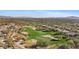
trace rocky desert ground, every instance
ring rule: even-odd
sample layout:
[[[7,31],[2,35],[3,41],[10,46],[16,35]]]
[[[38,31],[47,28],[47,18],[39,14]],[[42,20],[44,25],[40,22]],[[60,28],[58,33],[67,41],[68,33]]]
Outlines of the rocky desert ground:
[[[57,18],[1,18],[0,21],[0,49],[78,49],[79,47],[79,25],[78,21],[74,21],[73,19]],[[66,20],[61,20],[64,19]]]

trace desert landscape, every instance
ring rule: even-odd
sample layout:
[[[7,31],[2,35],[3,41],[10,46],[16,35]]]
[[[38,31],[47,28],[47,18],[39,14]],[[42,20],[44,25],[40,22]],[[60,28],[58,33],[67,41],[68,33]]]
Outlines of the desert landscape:
[[[79,18],[74,16],[65,17],[51,18],[23,18],[15,17],[1,16],[0,19],[0,49],[78,49],[79,47]]]

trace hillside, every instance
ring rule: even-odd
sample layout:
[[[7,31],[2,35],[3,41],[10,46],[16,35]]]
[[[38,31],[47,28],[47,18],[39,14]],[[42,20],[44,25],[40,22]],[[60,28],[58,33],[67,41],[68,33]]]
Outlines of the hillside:
[[[27,48],[32,49],[71,49],[75,48],[78,49],[79,47],[79,20],[77,16],[77,18],[75,17],[74,16],[72,20],[72,17],[62,18],[25,18],[21,17],[23,18],[15,17],[17,18],[13,17],[7,17],[3,16],[1,17],[0,18],[0,48],[5,49],[29,49]]]

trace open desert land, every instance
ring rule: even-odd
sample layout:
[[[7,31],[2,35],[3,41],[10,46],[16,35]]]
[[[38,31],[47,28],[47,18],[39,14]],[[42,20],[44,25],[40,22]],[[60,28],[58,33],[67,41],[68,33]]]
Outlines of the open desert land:
[[[71,16],[71,18],[67,17],[69,18],[19,18],[7,17],[3,17],[1,18],[0,19],[0,48],[3,49],[72,49],[77,48],[75,49],[79,48],[79,23],[78,19],[75,18],[75,21],[73,17],[73,20]]]

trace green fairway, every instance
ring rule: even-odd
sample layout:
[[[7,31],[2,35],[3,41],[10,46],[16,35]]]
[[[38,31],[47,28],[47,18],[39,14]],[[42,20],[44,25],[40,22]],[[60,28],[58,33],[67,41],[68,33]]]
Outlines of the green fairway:
[[[30,28],[25,28],[21,30],[24,31],[25,31],[29,33],[28,36],[30,37],[27,39],[34,39],[38,37],[40,37],[45,34],[45,33],[41,31],[37,31]]]
[[[32,30],[34,29],[27,27],[25,27],[21,29],[20,32],[28,32],[28,40],[34,39],[38,40],[38,41],[37,45],[42,47],[43,46],[56,44],[57,46],[66,45],[67,45],[67,38],[63,38],[63,36],[60,32],[50,31],[47,32],[39,30]],[[58,36],[57,40],[58,39],[57,41],[51,41],[52,39],[48,37],[42,37],[45,35],[51,35],[53,37]]]

